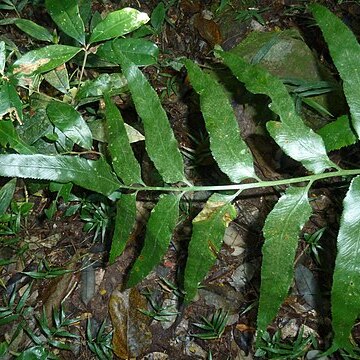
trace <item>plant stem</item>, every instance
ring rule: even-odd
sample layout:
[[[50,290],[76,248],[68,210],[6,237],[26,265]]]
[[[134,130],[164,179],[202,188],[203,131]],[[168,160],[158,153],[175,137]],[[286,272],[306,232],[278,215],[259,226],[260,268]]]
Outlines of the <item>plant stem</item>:
[[[78,87],[77,89],[78,91],[81,85],[82,79],[84,72],[85,68],[88,55],[88,45],[84,50],[84,57],[82,65],[80,74],[79,78]]]
[[[186,192],[209,191],[222,191],[237,190],[239,194],[242,191],[247,189],[260,188],[272,187],[277,186],[294,184],[304,182],[308,182],[312,183],[316,181],[334,177],[339,177],[356,175],[360,175],[360,169],[354,169],[350,170],[340,170],[333,172],[317,174],[294,178],[277,180],[238,184],[214,186],[185,186],[175,187],[167,186],[163,187],[141,186],[131,186],[121,185],[119,189],[123,189],[139,191],[153,191],[176,192]]]

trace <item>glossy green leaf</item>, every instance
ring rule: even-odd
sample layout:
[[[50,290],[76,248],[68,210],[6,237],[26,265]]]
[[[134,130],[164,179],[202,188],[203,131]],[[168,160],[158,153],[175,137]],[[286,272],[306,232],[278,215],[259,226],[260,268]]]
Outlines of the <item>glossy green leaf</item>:
[[[263,255],[261,275],[261,282],[257,327],[259,332],[257,341],[261,341],[261,334],[265,332],[268,325],[273,320],[286,297],[293,280],[294,268],[294,260],[300,232],[304,224],[309,218],[311,214],[311,208],[309,204],[307,193],[309,187],[289,187],[286,192],[279,200],[267,218],[263,230],[265,241],[262,250]]]
[[[252,156],[247,146],[241,137],[239,127],[233,110],[224,89],[209,75],[203,72],[200,67],[190,60],[186,60],[185,64],[187,69],[190,81],[195,90],[200,96],[200,104],[206,127],[208,133],[210,138],[210,148],[213,155],[220,168],[229,178],[232,182],[239,182],[244,179],[256,177],[254,170]]]
[[[67,94],[70,88],[69,79],[67,69],[65,65],[63,65],[43,75],[45,80],[51,85],[62,93]]]
[[[115,227],[111,245],[109,260],[110,264],[114,263],[117,257],[122,254],[136,222],[136,194],[122,194],[120,198],[116,204],[116,210]]]
[[[40,41],[53,42],[53,35],[45,28],[44,27],[37,24],[30,20],[24,19],[16,19],[14,22],[17,27],[32,37]]]
[[[316,132],[322,137],[327,151],[331,151],[340,149],[344,147],[352,145],[356,143],[357,139],[350,125],[350,122],[348,116],[344,115],[322,127]]]
[[[71,46],[63,45],[50,45],[34,50],[30,51],[15,61],[12,67],[12,71],[14,75],[19,76],[30,75],[34,73],[43,73],[51,70],[63,64],[68,61],[72,58],[83,49]]]
[[[115,73],[109,74],[100,74],[95,80],[86,80],[79,90],[76,95],[76,99],[79,100],[90,97],[94,97],[96,98],[102,96],[107,92],[111,95],[116,95],[127,90],[127,82],[125,78],[122,74]]]
[[[44,360],[48,359],[49,353],[49,351],[42,345],[38,345],[40,346],[33,346],[23,351],[17,358],[17,359],[22,360]]]
[[[85,121],[79,113],[69,104],[57,101],[51,101],[47,107],[47,114],[51,122],[59,129],[64,133],[66,137],[72,140],[73,142],[86,149],[91,149],[92,145],[92,135],[90,130]]]
[[[112,12],[108,14],[104,20],[103,20],[94,28],[89,41],[91,43],[102,41],[117,37],[122,36],[138,28],[149,21],[149,16],[145,13],[132,8],[123,8],[123,9]]]
[[[268,123],[268,129],[271,135],[285,153],[294,159],[301,162],[310,171],[317,173],[323,172],[325,169],[335,166],[328,157],[326,151],[322,138],[305,125],[302,120],[296,112],[294,103],[285,86],[281,80],[259,65],[255,64],[250,64],[240,57],[229,52],[218,51],[218,53],[239,81],[243,82],[249,91],[256,94],[264,94],[270,97],[272,101],[270,109],[280,116],[281,123],[272,122]],[[294,139],[298,140],[294,146],[290,141]]]
[[[7,145],[19,153],[24,154],[34,154],[35,152],[34,148],[21,139],[18,134],[11,120],[2,120],[0,123],[0,142],[1,146],[6,147]]]
[[[126,185],[134,184],[136,183],[143,184],[141,177],[141,169],[139,164],[133,153],[126,130],[123,119],[119,110],[113,103],[109,95],[105,95],[105,112],[107,127],[108,147],[112,161],[112,165],[116,173]]]
[[[162,195],[152,211],[147,225],[143,249],[134,264],[131,270],[127,284],[127,288],[134,286],[148,275],[153,268],[160,263],[169,246],[177,221],[179,214],[179,203],[180,197],[172,194],[165,194],[167,195]]]
[[[33,179],[50,180],[62,183],[71,182],[82,187],[108,196],[118,189],[120,183],[112,172],[108,164],[101,158],[96,161],[91,161],[80,157],[64,156],[28,155],[17,155],[12,154],[8,155],[0,155],[0,176],[11,177],[29,178]]]
[[[151,86],[141,71],[130,61],[120,53],[119,55],[123,73],[127,79],[134,104],[138,114],[143,121],[145,133],[145,142],[147,151],[150,158],[166,183],[173,183],[185,180],[183,160],[168,119],[156,92]]]
[[[53,126],[49,120],[45,108],[38,108],[30,115],[25,113],[24,125],[15,129],[20,138],[27,144],[32,145],[39,139],[47,134],[52,130]],[[19,151],[19,153],[24,153],[23,151]]]
[[[3,215],[7,209],[9,207],[15,191],[16,185],[16,179],[12,179],[2,186],[0,190],[0,215]]]
[[[127,38],[120,38],[105,43],[99,47],[96,54],[102,58],[106,60],[116,64],[120,63],[119,60],[119,53],[123,54],[131,61],[138,66],[144,66],[151,65],[157,62],[159,51],[157,45],[152,42],[143,39]]]
[[[350,340],[350,334],[355,321],[360,313],[360,264],[359,260],[360,256],[360,176],[356,176],[352,181],[343,203],[343,211],[340,222],[340,227],[337,242],[337,254],[334,273],[332,293],[332,319],[333,329],[335,334],[332,348],[334,351],[340,348],[351,351],[353,346]]]
[[[360,50],[360,46],[355,35],[351,31],[345,23],[323,6],[316,4],[312,4],[310,8],[322,32],[329,49],[330,54],[342,80],[344,93],[348,103],[352,120],[352,124],[359,138],[360,136],[360,70],[359,66]]]
[[[0,75],[3,75],[6,63],[6,50],[5,43],[4,41],[0,41]]]
[[[201,212],[197,215],[193,221],[193,228],[192,237],[189,246],[184,279],[185,301],[189,302],[196,296],[198,287],[200,283],[214,264],[221,247],[226,229],[230,221],[234,219],[236,215],[236,211],[233,205],[229,203],[227,197],[217,194],[213,194],[207,202]]]
[[[164,23],[166,16],[166,10],[165,6],[163,2],[159,2],[152,12],[150,21],[151,25],[157,33],[158,32],[159,32]]]
[[[15,88],[13,85],[6,81],[0,84],[0,99],[1,97],[0,106],[0,119],[7,114],[13,115],[15,119],[19,120],[20,124],[22,122],[23,116],[22,110],[23,106],[21,101]]]
[[[56,1],[52,0],[46,0],[45,3],[47,9],[50,15],[59,28],[65,33],[76,40],[83,45],[85,44],[85,30],[83,21],[80,15],[78,4],[76,0],[60,0]]]

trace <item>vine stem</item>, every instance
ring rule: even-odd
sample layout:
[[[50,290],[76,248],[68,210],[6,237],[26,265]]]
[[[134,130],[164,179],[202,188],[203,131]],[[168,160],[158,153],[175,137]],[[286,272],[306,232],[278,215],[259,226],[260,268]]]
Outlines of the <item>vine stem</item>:
[[[212,191],[226,191],[233,190],[238,192],[235,195],[247,189],[271,187],[294,184],[303,182],[307,182],[309,187],[313,182],[329,178],[336,177],[351,176],[360,174],[360,169],[354,169],[350,170],[340,170],[332,172],[317,174],[294,178],[277,180],[265,181],[261,181],[249,183],[213,186],[185,186],[173,187],[167,186],[163,187],[141,186],[132,186],[122,185],[118,187],[122,189],[138,191],[152,191],[175,192],[185,192]]]
[[[78,88],[77,89],[79,90],[83,76],[87,60],[88,54],[89,54],[88,51],[88,47],[87,45],[84,49],[84,57],[79,78]]]

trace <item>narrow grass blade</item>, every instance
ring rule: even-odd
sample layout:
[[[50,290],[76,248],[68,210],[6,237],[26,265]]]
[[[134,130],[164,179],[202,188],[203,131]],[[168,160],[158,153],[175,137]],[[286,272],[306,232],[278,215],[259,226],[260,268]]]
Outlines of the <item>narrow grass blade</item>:
[[[213,194],[210,198],[201,212],[197,215],[193,221],[193,231],[191,240],[189,246],[184,278],[185,301],[190,302],[196,296],[198,287],[200,283],[214,264],[222,244],[225,231],[230,221],[234,219],[236,215],[236,210],[228,201],[227,197],[217,194]]]
[[[360,136],[360,69],[359,65],[360,51],[360,46],[355,36],[344,22],[323,6],[318,4],[312,4],[310,7],[314,17],[321,29],[326,42],[327,42],[331,57],[342,79],[344,92],[346,98],[349,106],[352,119],[352,124],[359,138]]]
[[[112,172],[108,164],[101,158],[96,161],[92,161],[77,157],[67,156],[26,155],[12,155],[0,155],[0,176],[28,178],[55,181],[61,183],[73,182],[75,184],[85,188],[108,196],[118,189],[120,183]]]
[[[179,203],[180,197],[171,194],[161,196],[151,213],[147,226],[143,249],[134,264],[131,270],[127,284],[127,287],[132,287],[134,286],[148,275],[153,268],[160,262],[169,246],[173,232],[175,228],[179,214]]]
[[[9,207],[15,191],[16,185],[16,179],[12,179],[2,186],[0,190],[0,215],[3,215],[7,209]]]
[[[332,348],[334,351],[341,348],[351,352],[353,347],[350,341],[350,334],[355,321],[360,313],[360,209],[360,176],[356,176],[351,183],[343,204],[344,209],[342,214],[337,242],[337,254],[333,281],[332,296],[332,319],[334,332],[335,334]]]
[[[136,194],[122,194],[120,198],[116,204],[116,208],[115,227],[111,247],[109,260],[110,264],[114,263],[117,257],[121,255],[125,248],[127,242],[129,238],[135,224],[136,220]]]
[[[308,187],[289,187],[286,192],[280,199],[268,216],[265,223],[263,230],[265,241],[262,250],[263,255],[261,275],[261,283],[258,316],[258,342],[261,341],[262,334],[266,332],[266,328],[276,315],[287,294],[293,280],[295,254],[298,243],[299,234],[303,226],[311,214],[311,208],[309,204],[307,195]]]
[[[243,82],[248,90],[255,94],[264,94],[270,97],[272,101],[271,106],[271,110],[278,114],[282,123],[269,122],[268,129],[271,135],[285,153],[294,159],[301,162],[310,171],[317,173],[322,173],[326,168],[336,167],[334,163],[328,158],[322,138],[305,125],[296,112],[294,103],[285,86],[280,79],[272,75],[265,69],[259,65],[250,64],[240,57],[230,52],[217,51],[217,52],[239,81]],[[298,139],[295,145],[289,140]],[[306,162],[302,161],[310,156]]]
[[[129,88],[132,96],[135,107],[144,124],[146,148],[149,156],[165,182],[169,183],[173,183],[185,180],[183,160],[168,119],[157,94],[151,86],[141,71],[127,58],[119,52],[119,60],[124,74],[127,79]]]
[[[113,167],[116,173],[123,181],[127,185],[137,183],[142,184],[141,173],[141,169],[139,164],[133,153],[125,127],[123,119],[119,110],[113,103],[109,95],[107,93],[104,98],[105,100],[105,113],[107,125],[108,147],[112,160]]]
[[[210,148],[213,155],[220,168],[229,178],[232,182],[239,182],[244,179],[256,177],[254,170],[252,156],[247,146],[240,136],[240,132],[235,115],[228,98],[223,88],[209,75],[203,72],[200,67],[190,60],[186,60],[185,64],[187,69],[190,81],[196,91],[200,96],[200,103],[202,112],[210,139]]]
[[[79,42],[80,44],[85,45],[85,29],[83,21],[80,15],[78,4],[77,0],[64,0],[58,1],[50,0],[46,0],[45,2],[47,10],[54,21],[62,31]]]

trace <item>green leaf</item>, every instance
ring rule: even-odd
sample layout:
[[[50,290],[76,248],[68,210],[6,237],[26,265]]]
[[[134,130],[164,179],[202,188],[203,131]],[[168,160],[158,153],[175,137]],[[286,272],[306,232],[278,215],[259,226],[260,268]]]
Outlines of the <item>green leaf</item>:
[[[160,262],[168,248],[176,225],[179,213],[179,203],[180,197],[172,194],[165,195],[162,195],[152,211],[147,225],[145,238],[143,248],[139,256],[136,260],[131,270],[127,283],[127,287],[132,287],[134,286],[148,275],[153,268]]]
[[[166,15],[166,11],[165,6],[163,2],[160,2],[154,9],[151,15],[151,24],[155,31],[158,32],[160,31],[164,23]]]
[[[294,103],[285,86],[281,80],[259,65],[247,63],[243,58],[229,52],[217,51],[217,54],[221,56],[225,63],[236,77],[239,81],[243,82],[248,90],[255,94],[264,94],[270,97],[272,101],[271,106],[271,110],[278,114],[282,123],[276,123],[272,122],[268,123],[268,129],[271,135],[285,153],[294,159],[301,162],[310,171],[317,173],[323,172],[326,168],[337,167],[328,158],[322,138],[305,125],[302,120],[296,112]],[[290,140],[294,139],[298,140],[294,145]]]
[[[0,41],[0,75],[3,75],[6,63],[6,50],[5,43],[4,41]]]
[[[335,65],[343,82],[343,90],[349,106],[352,120],[352,124],[359,138],[360,136],[360,71],[359,65],[360,51],[360,46],[355,36],[342,20],[337,17],[323,6],[313,3],[310,7],[314,17],[321,29],[326,42],[327,42],[330,54]]]
[[[79,12],[79,8],[76,0],[60,0],[56,1],[52,0],[46,0],[45,3],[47,9],[50,15],[54,21],[62,31],[79,42],[80,44],[85,45],[85,33],[84,24]]]
[[[44,73],[44,78],[48,83],[61,92],[65,94],[67,94],[70,88],[69,79],[67,69],[65,65],[62,65],[55,69],[45,74]]]
[[[105,95],[105,113],[107,124],[108,147],[112,161],[112,164],[116,174],[117,174],[127,186],[136,183],[143,184],[141,177],[141,169],[139,164],[133,153],[121,114],[117,107],[113,104],[109,95]]]
[[[213,194],[209,199],[201,212],[197,215],[193,221],[193,228],[192,237],[189,246],[184,279],[185,301],[190,302],[196,296],[197,292],[198,286],[215,262],[223,241],[225,231],[230,221],[234,219],[236,215],[236,211],[233,205],[230,204],[227,197],[219,194]]]
[[[15,177],[50,180],[62,183],[72,182],[86,189],[94,191],[108,196],[118,189],[120,183],[112,172],[108,164],[101,158],[96,161],[87,160],[83,158],[68,156],[25,155],[0,155],[0,176],[11,177]]]
[[[337,242],[337,254],[334,273],[332,293],[332,321],[335,334],[332,347],[334,351],[340,348],[345,349],[351,352],[353,346],[350,340],[351,331],[356,319],[360,313],[360,264],[359,260],[360,256],[360,176],[356,176],[352,181],[343,203],[343,211],[340,222],[340,227]]]
[[[122,194],[120,198],[116,204],[116,210],[115,227],[111,245],[109,260],[110,264],[114,263],[117,257],[121,255],[125,248],[127,242],[133,229],[136,222],[136,194]]]
[[[24,19],[16,19],[14,22],[17,27],[32,37],[40,41],[53,42],[53,35],[45,28],[44,27],[37,24],[30,20]]]
[[[20,138],[17,133],[11,120],[2,120],[0,123],[0,142],[1,146],[5,147],[9,144],[10,147],[16,151],[22,154],[34,154],[34,148],[29,145]]]
[[[103,20],[94,28],[90,38],[89,43],[92,43],[110,39],[116,37],[122,36],[138,28],[149,21],[149,18],[147,14],[131,8],[123,8],[123,9],[109,13],[104,20]]]
[[[38,346],[34,346],[27,349],[22,352],[16,359],[21,360],[44,360],[48,359],[49,352],[48,351],[44,346],[40,345]]]
[[[21,123],[23,118],[22,110],[23,106],[21,101],[14,86],[7,81],[0,85],[0,99],[1,97],[0,106],[0,119],[7,114],[14,115],[17,120]]]
[[[159,97],[140,70],[130,61],[123,55],[119,52],[119,57],[124,75],[127,79],[129,88],[132,95],[133,101],[138,114],[143,121],[145,133],[145,142],[147,151],[149,156],[165,182],[172,183],[185,180],[183,160],[166,114],[161,104]]]
[[[357,140],[350,125],[349,117],[345,115],[340,117],[334,121],[327,124],[316,132],[323,138],[327,152],[340,149],[343,147],[349,146],[355,144]]]
[[[0,215],[3,215],[6,211],[10,204],[14,194],[16,186],[16,179],[9,180],[5,185],[4,184],[0,190]]]
[[[63,45],[50,45],[42,48],[30,51],[15,61],[12,67],[12,73],[17,76],[30,75],[34,73],[43,73],[51,70],[63,64],[72,58],[83,49],[71,46]]]
[[[252,178],[256,177],[253,166],[253,160],[250,151],[240,135],[239,127],[237,121],[225,90],[209,75],[201,71],[200,67],[190,60],[186,60],[185,63],[190,81],[196,91],[200,96],[200,103],[202,112],[205,122],[206,128],[210,138],[210,148],[213,155],[221,170],[234,182],[239,182],[247,178]]]
[[[321,173],[326,169],[330,167],[337,167],[327,158],[325,147],[322,138],[307,127],[304,129],[305,124],[299,122],[291,124],[274,121],[269,121],[267,124],[267,129],[272,137],[286,154],[298,161],[300,161],[305,168],[315,173]]]
[[[98,97],[103,96],[107,92],[111,95],[116,95],[126,91],[127,87],[127,82],[125,78],[122,74],[115,73],[109,74],[100,74],[95,80],[86,80],[79,90],[76,95],[76,99],[79,100],[90,97]]]
[[[119,60],[119,53],[123,54],[131,61],[138,66],[145,66],[155,64],[157,60],[159,54],[159,50],[156,44],[152,42],[143,39],[127,38],[120,38],[105,43],[99,47],[96,53],[97,55],[106,60],[116,64],[120,63]]]
[[[69,104],[57,101],[51,101],[47,107],[47,114],[50,120],[54,125],[56,127],[62,131],[65,135],[67,137],[80,146],[86,149],[91,149],[92,145],[92,135],[90,130],[85,121],[79,113]]]
[[[294,260],[300,231],[305,223],[309,218],[311,214],[311,208],[309,204],[307,195],[308,187],[289,187],[286,192],[279,200],[266,219],[263,231],[265,241],[262,250],[263,255],[261,275],[261,281],[259,305],[257,325],[259,333],[257,338],[260,341],[262,333],[266,332],[266,328],[276,315],[281,305],[285,299],[293,280],[294,266]]]

